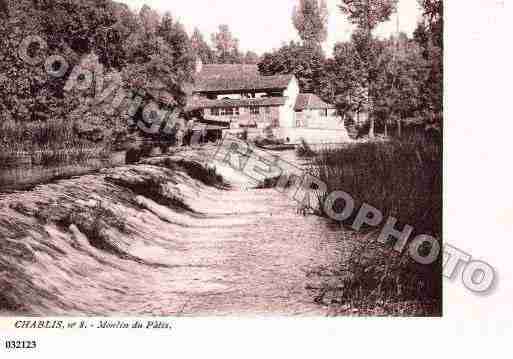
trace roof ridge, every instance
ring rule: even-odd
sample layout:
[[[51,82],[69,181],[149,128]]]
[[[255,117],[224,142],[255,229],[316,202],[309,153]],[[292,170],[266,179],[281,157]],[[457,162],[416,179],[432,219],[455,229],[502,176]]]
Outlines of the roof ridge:
[[[279,74],[268,76],[259,73],[257,65],[231,64],[215,64],[213,65],[205,65],[202,71],[195,76],[196,82],[194,86],[196,92],[212,92],[234,90],[234,91],[249,90],[286,89],[294,75],[292,74]]]

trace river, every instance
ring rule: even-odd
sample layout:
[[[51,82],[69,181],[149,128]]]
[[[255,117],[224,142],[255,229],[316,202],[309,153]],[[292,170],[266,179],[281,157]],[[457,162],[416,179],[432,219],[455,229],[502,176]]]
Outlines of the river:
[[[233,181],[229,189],[209,186],[183,173],[156,166],[151,163],[106,169],[97,173],[37,187],[30,191],[0,195],[0,269],[4,274],[0,280],[0,307],[4,314],[53,315],[154,315],[158,316],[265,315],[327,315],[329,310],[316,302],[319,273],[342,260],[345,252],[344,238],[346,234],[319,217],[298,213],[296,203],[273,189],[258,189]],[[159,204],[133,189],[143,187],[123,185],[126,181],[145,183],[150,178],[164,178],[166,193],[183,205],[175,208]],[[113,224],[102,227],[101,237],[110,246],[95,244],[85,230],[87,223]],[[123,223],[120,230],[108,216],[114,216]],[[293,160],[294,153],[285,153],[287,160]],[[86,216],[93,212],[94,222]],[[112,243],[121,250],[112,251]]]

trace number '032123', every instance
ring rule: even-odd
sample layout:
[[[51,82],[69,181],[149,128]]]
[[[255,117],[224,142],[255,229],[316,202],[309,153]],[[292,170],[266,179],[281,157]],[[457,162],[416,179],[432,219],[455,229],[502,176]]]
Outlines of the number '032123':
[[[9,350],[24,349],[35,349],[37,346],[36,341],[30,340],[26,341],[18,340],[7,340],[5,343],[5,348]]]

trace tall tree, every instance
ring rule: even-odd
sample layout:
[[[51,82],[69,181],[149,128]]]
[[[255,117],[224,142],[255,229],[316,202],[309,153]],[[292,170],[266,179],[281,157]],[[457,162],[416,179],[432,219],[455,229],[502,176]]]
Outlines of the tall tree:
[[[366,110],[366,97],[367,93],[361,81],[365,76],[365,68],[353,42],[349,42],[337,43],[334,48],[333,57],[327,60],[324,69],[320,82],[320,96],[328,102],[335,104],[339,112],[344,116],[357,116]]]
[[[418,0],[419,5],[423,8],[423,13],[424,21],[427,27],[427,31],[431,34],[434,45],[443,49],[443,37],[444,23],[443,19],[444,15],[444,8],[442,0]]]
[[[320,81],[324,69],[325,55],[319,47],[312,47],[292,41],[287,45],[283,45],[279,50],[264,54],[261,61],[258,65],[260,73],[264,75],[289,74],[293,74],[297,77],[300,87],[303,92],[308,92],[319,93],[320,89],[319,79]]]
[[[292,17],[293,23],[297,30],[301,39],[303,40],[304,44],[311,46],[319,46],[326,41],[328,34],[328,20],[329,14],[326,2],[325,0],[299,0],[299,4],[294,7]]]
[[[133,29],[125,27],[130,21],[127,17],[121,18],[123,12],[128,10],[125,5],[118,4],[111,1],[101,1],[85,0],[81,1],[59,0],[46,1],[42,0],[33,0],[32,4],[43,27],[42,31],[46,36],[49,48],[54,49],[65,47],[71,49],[79,57],[92,52],[98,53],[101,63],[107,66],[120,68],[124,63],[124,55],[122,51],[122,45]]]
[[[376,83],[376,79],[380,76],[378,75],[380,60],[380,50],[374,45],[378,44],[373,39],[372,32],[378,24],[387,21],[390,17],[397,9],[398,0],[342,0],[340,7],[341,11],[345,14],[350,22],[358,27],[353,37],[354,43],[365,68],[365,73],[363,87],[367,89],[367,99],[370,123],[369,137],[374,137],[375,119],[375,109],[374,107],[375,97],[378,93]]]
[[[423,10],[423,19],[418,25],[414,33],[414,37],[416,41],[423,49],[422,54],[427,66],[427,74],[424,79],[422,90],[422,96],[423,106],[427,111],[431,113],[431,116],[443,113],[443,78],[444,74],[443,61],[443,55],[444,51],[443,36],[444,23],[443,14],[443,0],[418,0]]]
[[[127,52],[131,60],[131,64],[124,69],[124,76],[127,86],[141,93],[148,89],[165,89],[171,93],[179,105],[183,105],[185,100],[185,92],[182,87],[184,83],[191,82],[194,69],[194,56],[188,36],[182,24],[174,20],[169,13],[165,14],[162,19],[156,19],[152,16],[147,16],[155,13],[149,8],[139,14],[141,27],[139,31],[133,34],[131,38],[126,42]]]
[[[216,54],[217,62],[221,64],[233,64],[242,63],[241,54],[239,50],[239,40],[233,36],[230,30],[228,25],[220,25],[217,33],[212,34],[212,41]]]
[[[342,0],[342,4],[340,6],[341,11],[347,16],[349,21],[357,26],[362,30],[369,32],[376,28],[377,25],[388,20],[393,13],[397,10],[397,6],[398,0]]]
[[[362,40],[365,36],[356,32],[350,41],[336,44],[333,58],[327,60],[321,83],[321,96],[326,100],[336,105],[340,113],[354,117],[364,110],[368,111],[368,95],[373,98],[373,116],[387,133],[387,127],[392,119],[396,121],[399,129],[402,119],[413,117],[418,110],[422,108],[422,103],[425,79],[427,75],[426,62],[422,56],[422,48],[404,34],[385,40],[372,39],[371,54],[362,51]],[[374,61],[369,68],[369,58]],[[369,89],[368,80],[373,84]]]
[[[147,33],[155,33],[159,24],[160,17],[158,13],[147,5],[145,5],[147,4],[143,5],[139,13],[139,18],[144,29]]]
[[[49,77],[42,66],[31,66],[21,61],[17,55],[17,47],[26,36],[38,34],[48,46],[39,50],[43,59],[52,54],[59,54],[65,57],[69,69],[77,65],[82,57],[91,52],[97,53],[103,65],[110,67],[120,67],[124,65],[123,43],[126,37],[122,34],[118,16],[119,5],[109,1],[95,1],[87,0],[81,1],[59,0],[48,1],[36,0],[8,1],[10,13],[9,19],[0,22],[1,43],[0,57],[4,70],[0,71],[6,81],[0,85],[4,101],[1,107],[5,118],[12,118],[16,120],[41,120],[47,118],[65,117],[76,104],[77,96],[68,94],[63,90],[67,76],[56,78]]]
[[[205,64],[212,64],[216,62],[216,56],[214,52],[207,42],[205,41],[203,36],[199,29],[195,27],[193,34],[191,38],[191,45],[194,52],[202,61]]]
[[[378,85],[380,96],[376,99],[375,110],[377,118],[381,119],[386,132],[388,122],[393,118],[397,123],[398,131],[400,135],[401,123],[405,118],[412,117],[422,108],[422,89],[424,85],[424,80],[427,74],[426,62],[422,56],[422,50],[415,41],[407,38],[405,34],[401,34],[396,38],[382,41],[384,47],[381,59],[384,69],[380,74]]]
[[[140,14],[133,14],[126,5],[107,0],[8,0],[9,15],[5,21],[0,21],[0,95],[0,118],[15,121],[39,121],[58,118],[74,121],[77,133],[83,134],[84,127],[97,126],[97,133],[115,133],[119,128],[126,129],[127,125],[123,120],[123,111],[127,106],[116,107],[122,112],[113,113],[110,99],[119,95],[118,101],[131,94],[130,90],[139,90],[137,95],[152,95],[147,100],[157,99],[155,93],[168,104],[174,102],[179,107],[183,106],[186,98],[184,84],[191,81],[194,60],[189,39],[182,25],[167,15],[160,19],[159,15],[148,7],[144,7]],[[34,66],[24,61],[25,56],[20,56],[20,43],[29,35],[38,35],[46,46],[34,44],[27,49],[29,55],[45,59],[54,54],[62,54],[68,65],[68,73],[58,78],[48,75],[42,62]],[[80,64],[84,70],[103,70],[104,76],[95,71],[91,85],[82,91],[76,87],[67,88],[69,74]],[[123,91],[118,90],[120,74],[111,70],[121,70]],[[99,88],[102,96],[101,106],[96,103]],[[117,84],[114,91],[108,92],[110,84]],[[103,84],[95,81],[104,78]],[[129,105],[134,103],[130,101],[122,101]],[[105,139],[112,137],[105,134]]]
[[[195,58],[190,40],[184,26],[178,21],[173,21],[172,17],[170,13],[166,13],[157,28],[157,36],[164,40],[171,53],[171,57],[166,59],[169,66],[169,72],[172,74],[173,84],[181,84],[193,81],[191,76],[194,71],[194,63]]]

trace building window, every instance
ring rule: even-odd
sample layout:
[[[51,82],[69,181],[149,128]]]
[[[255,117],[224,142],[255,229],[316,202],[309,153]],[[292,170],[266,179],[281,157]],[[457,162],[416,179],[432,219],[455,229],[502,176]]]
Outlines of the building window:
[[[269,107],[265,107],[265,113],[269,115],[270,113],[271,115],[271,108]]]
[[[250,107],[250,111],[251,115],[259,115],[260,113],[260,108],[258,107]]]
[[[227,107],[225,108],[212,108],[211,107],[210,112],[212,116],[240,116],[240,108],[236,107]]]
[[[240,114],[239,108],[238,107],[232,108],[233,107],[228,107],[226,108],[222,108],[221,111],[221,115],[224,116],[235,116],[233,115],[239,116]]]
[[[323,109],[319,110],[319,115],[322,117],[327,117],[327,109]]]

